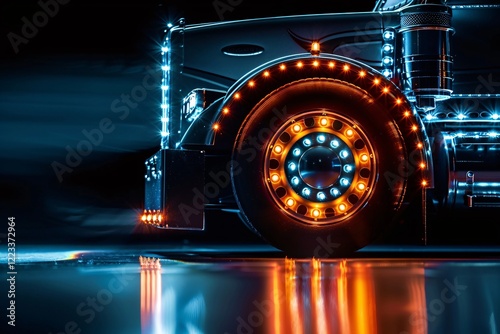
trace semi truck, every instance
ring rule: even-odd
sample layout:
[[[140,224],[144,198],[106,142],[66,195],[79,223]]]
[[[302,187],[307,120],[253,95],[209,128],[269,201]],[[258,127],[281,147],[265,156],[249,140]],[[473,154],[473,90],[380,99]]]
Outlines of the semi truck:
[[[371,11],[294,15],[191,24],[182,19],[167,27],[161,47],[162,62],[160,142],[158,152],[145,160],[145,191],[144,210],[139,217],[140,223],[163,229],[204,231],[208,210],[217,210],[233,214],[235,222],[242,223],[268,243],[290,256],[346,256],[372,243],[401,225],[415,226],[424,244],[434,218],[453,213],[484,209],[493,210],[500,206],[500,30],[494,23],[500,15],[500,4],[490,0],[378,0]],[[318,246],[327,244],[329,252],[319,252]]]

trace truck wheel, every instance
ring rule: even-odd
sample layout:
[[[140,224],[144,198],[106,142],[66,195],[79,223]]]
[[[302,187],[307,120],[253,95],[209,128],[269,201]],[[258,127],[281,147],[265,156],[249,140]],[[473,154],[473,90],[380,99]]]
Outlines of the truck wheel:
[[[290,256],[323,258],[346,256],[369,244],[390,226],[404,195],[407,180],[403,177],[393,178],[391,182],[386,181],[384,174],[397,175],[402,162],[407,158],[405,144],[397,125],[388,111],[388,101],[371,96],[367,91],[355,85],[337,79],[311,78],[289,83],[275,90],[262,99],[251,111],[241,125],[233,149],[233,160],[232,178],[235,195],[242,219],[269,243]]]

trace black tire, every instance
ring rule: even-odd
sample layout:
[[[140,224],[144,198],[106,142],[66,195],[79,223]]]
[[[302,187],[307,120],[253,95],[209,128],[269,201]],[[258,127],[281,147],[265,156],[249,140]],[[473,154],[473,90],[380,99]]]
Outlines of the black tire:
[[[233,186],[242,219],[269,243],[292,257],[314,257],[318,258],[347,256],[370,243],[390,226],[404,195],[407,180],[402,177],[387,183],[384,177],[385,172],[396,175],[406,157],[405,143],[397,125],[391,117],[384,99],[377,99],[355,85],[335,79],[313,78],[294,81],[275,90],[260,101],[251,111],[242,124],[236,138],[232,157],[234,164],[232,174]]]

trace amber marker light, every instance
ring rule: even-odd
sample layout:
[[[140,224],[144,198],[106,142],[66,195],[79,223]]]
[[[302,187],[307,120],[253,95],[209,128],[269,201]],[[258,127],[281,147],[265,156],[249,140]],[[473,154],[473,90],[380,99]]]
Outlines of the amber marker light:
[[[361,77],[365,77],[366,76],[366,72],[362,70],[359,72],[359,76]]]
[[[279,182],[280,178],[281,177],[277,174],[272,174],[271,177],[271,181],[274,182],[274,183]]]
[[[419,165],[421,169],[424,169],[426,166],[426,164],[422,162],[423,163],[419,163],[421,164]]]
[[[421,143],[417,143],[417,148],[421,149],[422,147],[423,149],[423,144]]]
[[[300,60],[297,64],[298,69],[299,68],[302,68],[303,66],[303,62],[301,61]]]
[[[334,68],[335,67],[335,63],[332,61],[331,60],[328,64],[329,69],[330,68]]]
[[[270,75],[269,71],[265,70],[267,71],[264,71],[263,75],[265,76],[263,77],[269,77]]]
[[[223,112],[224,114],[228,114],[229,112],[229,108],[225,107],[224,109],[223,107]]]
[[[279,70],[285,70],[286,69],[286,65],[285,64],[281,64],[279,68],[281,69]]]
[[[343,70],[347,72],[347,70],[348,72],[350,68],[349,65],[345,64],[343,67]]]
[[[255,82],[252,80],[251,81],[250,80],[248,84],[250,87],[254,87],[255,86]]]
[[[418,129],[417,125],[414,125],[411,127],[412,131],[417,131]]]
[[[311,43],[311,55],[316,56],[318,56],[320,53],[320,43],[316,41]]]
[[[295,200],[291,198],[288,198],[286,201],[286,205],[290,207],[291,207],[295,204]]]
[[[384,87],[383,89],[383,93],[388,93],[389,92],[389,88],[388,87]]]
[[[299,124],[295,124],[292,128],[292,130],[296,133],[300,132],[302,128],[301,127]]]
[[[282,153],[283,149],[282,146],[278,145],[274,147],[274,148],[275,153],[279,153],[278,154]]]
[[[405,117],[409,117],[411,113],[409,112],[411,111],[405,111],[404,114]]]
[[[218,123],[214,123],[216,124],[213,124],[212,128],[214,129],[212,130],[219,130],[220,127]]]
[[[318,67],[319,65],[319,61],[315,60],[313,63],[314,68],[315,67]]]
[[[380,83],[380,79],[376,78],[375,78],[373,82],[374,82],[375,85],[378,85]]]
[[[240,93],[236,93],[234,96],[235,99],[240,99],[241,96]]]
[[[426,180],[423,180],[421,183],[422,186],[425,187],[426,187],[428,183],[427,182]]]

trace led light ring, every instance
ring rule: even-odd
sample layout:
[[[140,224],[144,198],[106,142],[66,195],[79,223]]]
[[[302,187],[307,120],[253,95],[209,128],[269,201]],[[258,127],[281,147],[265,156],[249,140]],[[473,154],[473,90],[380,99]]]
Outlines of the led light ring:
[[[306,223],[323,224],[338,222],[355,213],[370,197],[375,177],[375,155],[372,147],[363,131],[346,118],[329,112],[319,111],[313,111],[302,114],[293,120],[282,125],[271,139],[269,148],[266,152],[264,170],[268,188],[274,201],[288,214]],[[331,175],[323,173],[323,178],[312,178],[302,170],[301,163],[309,158],[314,163],[324,158],[336,163]],[[310,194],[304,194],[303,189],[309,189]],[[331,145],[331,141],[336,141],[335,145]],[[342,184],[342,180],[346,180],[347,184]],[[350,130],[349,137],[345,134]],[[295,168],[289,165],[295,163]],[[311,144],[303,142],[309,140]]]

